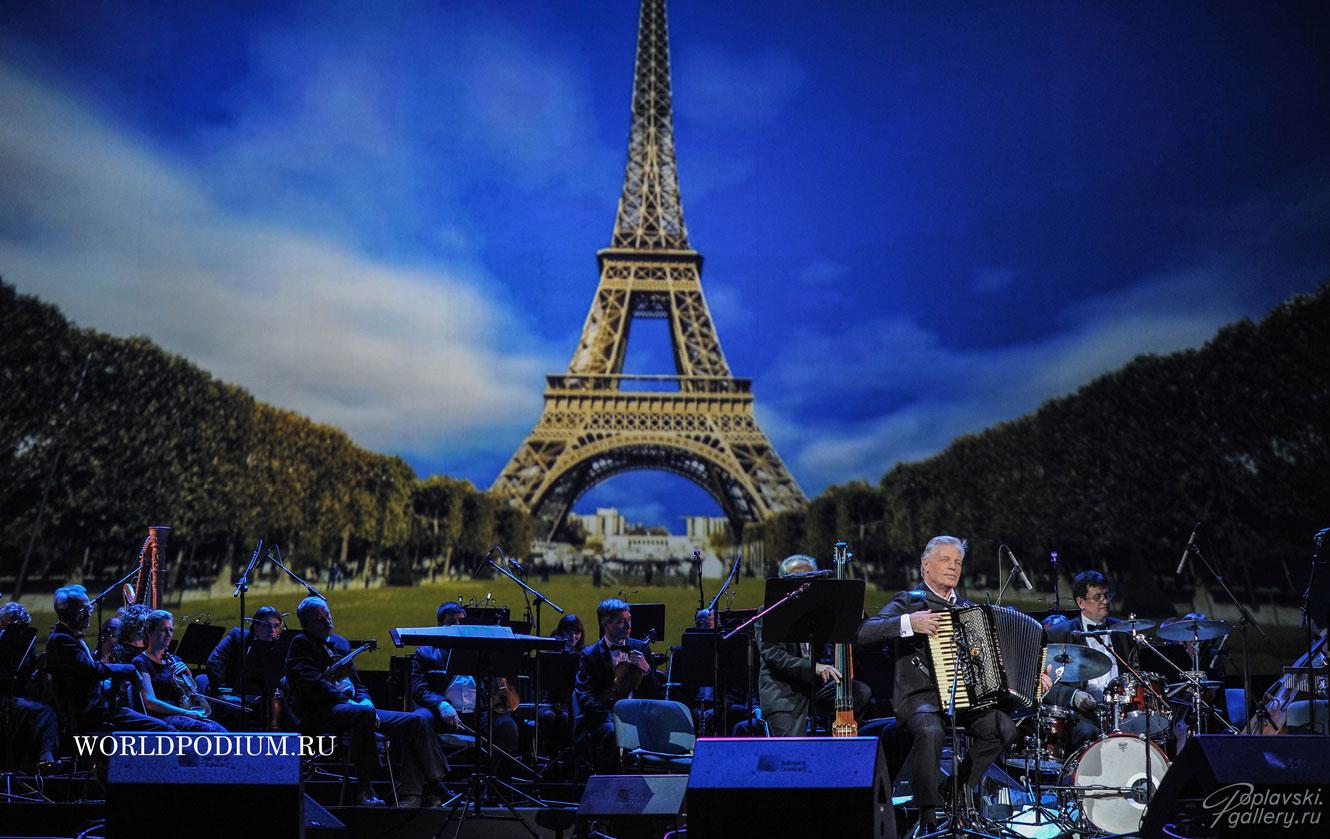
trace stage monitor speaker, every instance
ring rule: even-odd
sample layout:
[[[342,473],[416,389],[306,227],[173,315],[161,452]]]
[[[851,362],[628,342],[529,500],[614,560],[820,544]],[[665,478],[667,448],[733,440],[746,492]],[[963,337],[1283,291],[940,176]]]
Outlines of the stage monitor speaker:
[[[889,778],[877,737],[823,738],[722,738],[698,740],[688,787],[688,839],[731,839],[735,836],[870,836],[876,839],[896,839],[896,829]]]
[[[298,734],[217,735],[179,732],[165,735],[123,733],[112,735],[117,744],[109,759],[107,797],[110,834],[116,836],[147,835],[142,832],[166,831],[194,839],[245,836],[304,836],[303,797]]]
[[[1324,837],[1330,822],[1330,762],[1325,759],[1330,740],[1323,736],[1296,735],[1272,736],[1199,735],[1192,738],[1167,771],[1146,812],[1141,827],[1142,836],[1239,837]]]
[[[594,821],[600,825],[601,832],[623,839],[630,837],[659,837],[668,829],[677,827],[688,785],[688,775],[592,775],[588,780],[576,817],[584,826]]]

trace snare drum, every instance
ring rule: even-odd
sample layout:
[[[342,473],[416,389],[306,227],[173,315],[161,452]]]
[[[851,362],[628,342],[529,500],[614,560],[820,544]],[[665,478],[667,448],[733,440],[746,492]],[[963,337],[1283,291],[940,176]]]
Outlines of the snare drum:
[[[1168,768],[1169,760],[1161,747],[1152,741],[1136,735],[1111,734],[1087,744],[1068,761],[1064,774],[1069,776],[1075,797],[1086,820],[1095,828],[1113,835],[1138,832],[1146,807],[1146,755],[1149,754],[1149,776],[1156,792]]]
[[[1146,734],[1146,712],[1149,708],[1149,736],[1156,737],[1166,734],[1170,728],[1171,710],[1166,701],[1161,702],[1160,698],[1166,696],[1166,682],[1161,675],[1150,672],[1141,672],[1144,682],[1138,681],[1132,674],[1122,674],[1110,681],[1104,691],[1105,700],[1112,707],[1113,721],[1112,730],[1119,733],[1136,734]]]
[[[1036,747],[1036,717],[1032,714],[1021,719],[1017,726],[1017,736],[1012,745],[1013,752],[1003,762],[1023,770],[1028,770],[1037,765],[1041,772],[1052,774],[1060,771],[1072,750],[1073,731],[1079,716],[1075,711],[1055,706],[1045,705],[1039,710],[1043,730],[1042,747],[1037,764],[1032,760]]]

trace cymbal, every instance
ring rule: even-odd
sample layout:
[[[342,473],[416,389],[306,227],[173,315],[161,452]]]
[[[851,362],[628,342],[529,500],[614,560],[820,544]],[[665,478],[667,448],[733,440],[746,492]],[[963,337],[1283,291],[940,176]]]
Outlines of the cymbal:
[[[1232,630],[1232,626],[1223,620],[1210,620],[1188,619],[1171,623],[1159,629],[1155,635],[1168,641],[1183,642],[1197,640],[1203,641],[1222,637],[1228,635]]]
[[[1116,633],[1121,633],[1142,632],[1154,628],[1157,622],[1147,619],[1119,620],[1110,626],[1106,627],[1106,631]]]
[[[1108,673],[1112,665],[1112,661],[1106,653],[1080,645],[1063,643],[1054,643],[1047,646],[1047,663],[1053,667],[1055,673],[1060,668],[1064,669],[1057,682],[1072,683],[1090,680]]]

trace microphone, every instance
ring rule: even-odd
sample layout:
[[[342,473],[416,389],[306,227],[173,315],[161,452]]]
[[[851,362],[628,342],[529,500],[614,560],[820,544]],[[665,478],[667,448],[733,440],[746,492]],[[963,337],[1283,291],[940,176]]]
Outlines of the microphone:
[[[1074,637],[1098,637],[1112,634],[1115,632],[1110,629],[1102,629],[1100,630],[1089,630],[1085,631],[1079,630],[1074,630],[1070,633]]]
[[[520,575],[524,573],[524,568],[521,562],[515,558],[511,557],[507,557],[507,563],[510,567],[515,569],[517,574]]]
[[[1003,545],[999,548],[1005,548],[1008,556],[1011,560],[1020,580],[1028,591],[1033,591],[1035,587],[1028,578],[1022,567],[1014,554],[1008,546]]]
[[[1198,532],[1203,523],[1197,521],[1194,526],[1175,573],[1179,575],[1182,573],[1188,557],[1194,547]]]

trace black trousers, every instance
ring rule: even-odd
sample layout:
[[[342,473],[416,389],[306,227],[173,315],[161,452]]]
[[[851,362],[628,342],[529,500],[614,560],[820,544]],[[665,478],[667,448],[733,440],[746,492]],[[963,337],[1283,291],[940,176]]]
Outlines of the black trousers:
[[[950,730],[950,722],[937,712],[918,712],[904,721],[904,727],[914,739],[911,753],[914,800],[924,818],[931,819],[939,804],[942,779],[941,757],[946,736]],[[991,709],[962,717],[960,721],[966,737],[967,751],[957,771],[966,784],[972,786],[978,783],[997,758],[1016,737],[1016,725],[1006,713]]]
[[[493,719],[493,745],[516,758],[520,758],[518,751],[520,735],[518,724],[510,714],[494,714]],[[431,731],[441,734],[461,732],[455,729],[445,726],[437,712],[427,707],[418,707],[411,713],[426,720]],[[466,715],[472,718],[466,724],[485,738],[489,724],[489,713],[479,713]],[[498,753],[494,753],[494,765],[499,773],[506,777],[511,776],[512,770],[511,762],[503,759]]]
[[[350,703],[340,703],[312,717],[307,715],[302,721],[303,734],[347,734],[350,738],[351,757],[361,788],[367,787],[379,765],[374,733],[382,733],[402,756],[403,766],[400,792],[402,796],[422,795],[425,781],[440,780],[444,774],[444,762],[441,750],[428,719],[415,714],[381,709]]]
[[[0,735],[10,744],[12,764],[9,768],[30,766],[39,760],[53,758],[58,751],[59,735],[57,717],[54,710],[43,703],[22,697],[0,699],[0,720],[6,721],[6,726],[0,728]],[[0,756],[6,753],[4,746],[0,743]]]
[[[764,714],[772,737],[803,736],[807,734],[807,712],[799,713],[778,711]],[[834,710],[837,685],[833,682],[828,682],[821,685],[815,695],[816,706],[818,713],[828,713]],[[856,715],[860,714],[871,699],[871,688],[864,683],[856,680],[853,684],[853,700]]]

